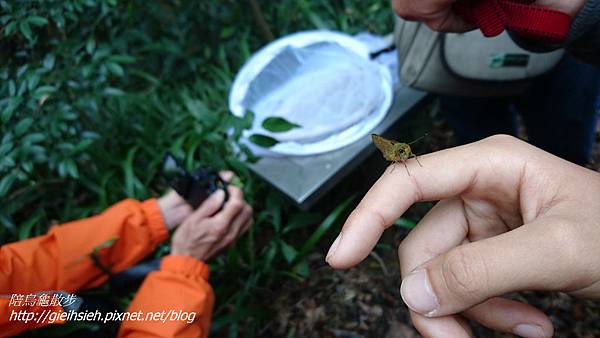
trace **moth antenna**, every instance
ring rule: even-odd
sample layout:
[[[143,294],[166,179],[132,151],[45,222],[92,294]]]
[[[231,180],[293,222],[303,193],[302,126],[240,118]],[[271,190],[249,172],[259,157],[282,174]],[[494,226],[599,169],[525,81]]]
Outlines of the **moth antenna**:
[[[429,136],[429,133],[428,133],[424,134],[424,135],[409,143],[407,144],[410,145],[411,145],[423,139],[424,138]]]

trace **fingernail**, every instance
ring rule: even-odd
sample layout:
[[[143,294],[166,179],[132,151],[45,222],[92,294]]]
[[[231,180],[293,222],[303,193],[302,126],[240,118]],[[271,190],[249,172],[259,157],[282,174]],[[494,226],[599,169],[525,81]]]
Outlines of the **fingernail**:
[[[513,333],[521,337],[528,338],[545,338],[543,330],[540,326],[536,325],[526,324],[519,324],[513,328]]]
[[[336,251],[340,241],[341,235],[338,235],[338,236],[332,244],[327,254],[326,258],[326,262],[330,263],[329,262],[329,259],[335,254],[335,250]]]
[[[214,192],[213,193],[211,197],[217,201],[221,201],[223,200],[225,196],[225,192],[221,189],[219,189]]]
[[[422,269],[412,273],[403,279],[401,286],[401,295],[404,301],[411,310],[429,316],[433,315],[439,308],[439,304],[435,295],[432,290],[426,270]]]

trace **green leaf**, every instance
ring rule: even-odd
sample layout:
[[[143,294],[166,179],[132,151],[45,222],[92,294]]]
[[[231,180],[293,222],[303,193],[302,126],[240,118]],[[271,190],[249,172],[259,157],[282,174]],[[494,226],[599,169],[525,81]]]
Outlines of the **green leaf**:
[[[271,241],[268,248],[266,252],[262,257],[262,264],[265,270],[271,269],[272,268],[272,264],[276,254],[277,254],[277,246],[275,241]]]
[[[86,138],[88,139],[84,139],[79,142],[75,146],[71,151],[70,155],[74,155],[79,153],[87,149],[94,141],[94,139]]]
[[[14,144],[11,142],[8,142],[0,144],[0,156],[4,156],[13,149]]]
[[[38,16],[31,16],[27,18],[27,22],[35,26],[43,26],[48,24],[48,20],[42,17]]]
[[[304,278],[308,278],[310,275],[310,269],[307,262],[306,261],[302,261],[293,268],[294,272]]]
[[[31,73],[31,74],[27,76],[27,89],[31,91],[36,88],[39,82],[40,78],[40,76],[39,75],[35,73]]]
[[[198,121],[207,126],[211,128],[218,123],[218,119],[219,115],[215,112],[211,111],[203,102],[197,99],[192,98],[186,94],[182,95],[183,102],[188,112]]]
[[[28,144],[32,144],[40,142],[46,139],[46,136],[42,133],[31,133],[33,134],[29,134],[22,139],[23,143]]]
[[[85,49],[88,54],[92,54],[94,52],[96,44],[94,39],[91,38],[87,40],[86,44]]]
[[[79,178],[79,174],[78,167],[74,160],[70,159],[66,159],[65,162],[66,170],[70,177],[75,178],[75,179]]]
[[[22,96],[20,95],[24,94],[27,88],[27,81],[22,81],[17,91],[17,96]]]
[[[122,90],[118,88],[110,87],[106,87],[104,90],[104,94],[110,96],[121,96],[125,95],[125,92]]]
[[[136,58],[132,56],[125,54],[117,54],[119,55],[114,55],[109,57],[107,61],[121,64],[130,64],[136,62]]]
[[[2,157],[0,160],[0,171],[1,171],[6,168],[10,168],[15,166],[16,163],[12,157]]]
[[[37,99],[41,99],[41,98],[50,94],[56,91],[56,88],[53,86],[48,85],[44,85],[39,87],[33,92],[32,97],[37,100]]]
[[[54,67],[55,61],[55,56],[52,54],[47,54],[43,61],[43,65],[45,69],[50,70]]]
[[[106,64],[106,65],[109,71],[113,74],[119,77],[122,77],[124,74],[124,70],[118,63],[110,62]]]
[[[31,162],[22,162],[21,165],[21,169],[25,172],[29,174],[31,174],[33,169],[33,163]],[[14,166],[14,163],[13,164]]]
[[[286,241],[281,240],[280,243],[281,250],[287,262],[290,263],[295,259],[298,253],[297,250],[290,245],[285,242]]]
[[[119,236],[115,236],[111,238],[94,247],[92,252],[93,254],[97,254],[100,250],[111,247],[113,245],[119,240]]]
[[[230,27],[225,27],[220,33],[220,38],[225,39],[232,37],[236,30],[236,27],[234,26],[228,26]]]
[[[134,161],[137,150],[139,149],[137,145],[128,151],[126,158],[122,165],[124,171],[125,185],[125,191],[128,196],[134,198],[137,184],[139,181],[134,172]]]
[[[18,68],[16,73],[17,77],[17,78],[21,78],[25,73],[29,67],[29,65],[27,64],[24,65]]]
[[[19,231],[18,236],[19,240],[24,240],[29,238],[33,236],[32,235],[31,232],[34,226],[38,223],[42,216],[41,212],[37,212],[33,217],[29,218],[26,222],[21,224],[19,227]]]
[[[242,118],[242,128],[244,129],[248,129],[252,127],[255,116],[255,113],[249,110],[248,111],[247,110]]]
[[[62,178],[68,177],[67,176],[67,174],[66,163],[63,161],[58,164],[58,168],[57,168],[59,176]]]
[[[300,128],[301,126],[297,124],[290,122],[283,118],[277,117],[269,117],[262,122],[262,126],[265,130],[276,133],[285,132],[296,128]]]
[[[298,264],[309,252],[313,250],[316,245],[326,232],[335,224],[340,220],[340,215],[341,217],[354,199],[354,196],[351,196],[336,207],[323,221],[317,228],[304,244],[295,259],[294,264]]]
[[[258,146],[265,148],[270,148],[274,146],[279,143],[279,141],[271,137],[264,135],[258,134],[254,134],[249,137],[249,141],[253,143]]]
[[[13,174],[8,174],[0,180],[0,196],[5,196],[8,192],[12,186],[16,178],[17,177]]]
[[[2,112],[0,116],[0,120],[1,120],[3,124],[5,124],[9,121],[17,107],[20,105],[23,100],[24,99],[20,96],[16,97],[11,97],[9,101],[8,105]]]
[[[394,225],[402,227],[410,230],[411,229],[415,228],[417,224],[413,221],[409,219],[405,218],[400,218],[394,222]]]
[[[156,86],[160,85],[161,81],[157,78],[146,72],[135,70],[135,69],[128,72],[133,76],[137,76],[145,80],[151,84],[152,85]]]
[[[19,24],[19,30],[27,40],[31,41],[32,39],[32,32],[29,23],[26,21],[21,21]]]
[[[234,176],[229,183],[229,185],[237,187],[241,189],[245,188],[244,187],[244,185],[240,178],[236,176]]]
[[[16,92],[16,85],[14,81],[14,80],[11,79],[8,83],[9,89],[9,95],[11,96],[15,96]]]
[[[323,216],[319,213],[313,213],[301,212],[294,214],[289,218],[289,220],[283,229],[283,233],[287,233],[297,229],[304,228],[308,226],[315,225],[319,223],[323,220]]]
[[[15,21],[13,21],[9,23],[4,27],[4,34],[5,36],[9,36],[10,34],[14,32],[17,27],[17,22]]]
[[[16,126],[15,127],[15,133],[18,137],[19,136],[23,135],[29,129],[33,123],[33,118],[28,117],[18,122]]]

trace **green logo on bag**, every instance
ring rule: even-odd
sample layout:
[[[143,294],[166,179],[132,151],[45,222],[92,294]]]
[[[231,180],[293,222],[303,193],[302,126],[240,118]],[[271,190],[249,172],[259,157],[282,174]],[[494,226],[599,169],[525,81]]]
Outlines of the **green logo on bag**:
[[[489,66],[492,68],[515,67],[527,67],[529,60],[529,55],[525,54],[509,54],[499,53],[497,54],[492,54],[490,58]]]

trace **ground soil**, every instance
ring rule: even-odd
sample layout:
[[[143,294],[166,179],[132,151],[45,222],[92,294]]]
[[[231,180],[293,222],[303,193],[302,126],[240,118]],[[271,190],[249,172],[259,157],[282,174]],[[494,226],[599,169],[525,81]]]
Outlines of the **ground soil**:
[[[336,271],[328,267],[324,262],[325,247],[321,251],[312,255],[309,259],[313,268],[311,276],[303,283],[291,282],[282,286],[277,292],[278,296],[273,300],[278,316],[262,332],[261,336],[294,337],[323,337],[356,338],[364,337],[407,338],[420,337],[411,324],[406,306],[402,302],[399,292],[400,276],[395,248],[409,231],[401,228],[386,232],[382,241],[383,245],[370,257],[356,268],[345,271]],[[556,293],[526,292],[509,296],[536,306],[550,316],[556,329],[555,337],[589,338],[600,337],[600,303],[575,299],[565,294]],[[452,132],[441,121],[422,152],[429,152],[448,147],[453,145]],[[472,323],[473,331],[477,337],[513,337],[510,335],[496,333]],[[430,205],[418,205],[410,209],[409,216],[418,219],[428,211]],[[591,168],[600,169],[600,148],[597,143]],[[596,140],[600,141],[600,132]]]

